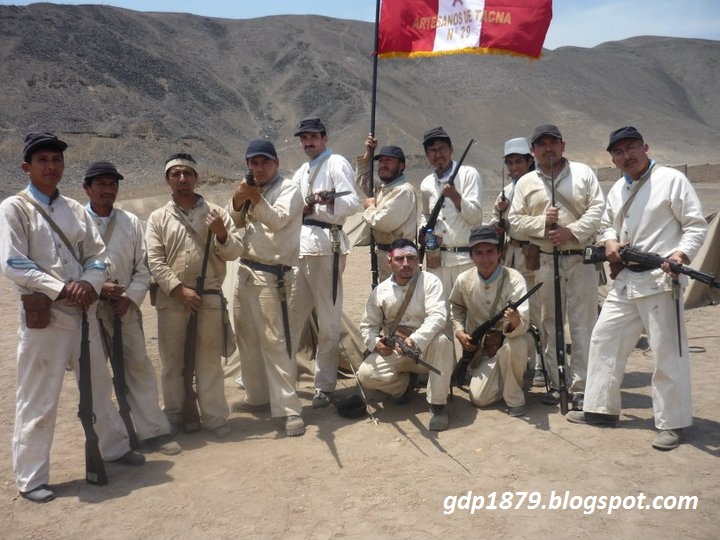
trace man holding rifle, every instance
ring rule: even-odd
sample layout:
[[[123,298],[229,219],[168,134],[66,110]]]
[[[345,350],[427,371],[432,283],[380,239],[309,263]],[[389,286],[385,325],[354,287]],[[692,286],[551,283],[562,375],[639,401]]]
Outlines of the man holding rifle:
[[[130,450],[127,432],[111,400],[111,382],[100,343],[94,305],[105,277],[105,248],[99,235],[81,204],[59,194],[58,187],[64,172],[64,152],[68,145],[51,132],[33,132],[25,136],[22,168],[29,178],[28,188],[4,200],[0,206],[0,268],[21,296],[20,325],[18,336],[16,411],[13,441],[13,468],[21,497],[41,504],[55,498],[55,493],[49,486],[50,451],[53,438],[61,390],[66,368],[71,368],[78,378],[81,346],[81,320],[85,311],[89,312],[90,369],[92,413],[98,422],[94,425],[103,459],[129,465],[141,465],[145,460],[144,456]]]
[[[526,300],[515,309],[506,308],[509,301],[517,301],[526,294],[526,283],[519,271],[500,264],[502,250],[497,232],[492,226],[479,226],[472,229],[469,241],[470,255],[475,267],[460,274],[450,295],[450,302],[453,325],[456,337],[471,360],[468,367],[471,377],[468,394],[474,406],[485,407],[503,399],[507,407],[506,412],[511,416],[524,416],[527,412],[523,388],[523,378],[527,365],[527,355],[532,346],[532,338],[527,332],[529,321],[529,306]],[[472,342],[472,332],[504,308],[503,316],[496,327],[487,331],[478,345]]]
[[[146,237],[149,268],[158,288],[155,305],[158,313],[158,343],[162,366],[162,385],[164,410],[172,426],[176,427],[182,424],[186,431],[192,429],[182,420],[186,393],[183,375],[186,353],[193,354],[197,381],[197,398],[204,427],[222,439],[231,433],[226,420],[229,412],[224,392],[224,377],[221,365],[223,310],[221,287],[226,271],[226,262],[239,256],[242,248],[232,221],[225,209],[207,202],[195,190],[198,181],[197,164],[190,154],[181,153],[170,156],[165,165],[165,176],[172,193],[171,201],[149,215]],[[186,335],[194,333],[187,326],[195,313],[197,322],[197,339],[187,344]],[[204,265],[206,268],[203,290],[195,290]],[[210,242],[209,260],[203,264],[208,237]]]
[[[453,365],[454,348],[444,331],[447,324],[447,310],[440,280],[432,274],[420,270],[418,251],[412,241],[407,239],[398,239],[391,244],[388,258],[393,275],[379,284],[370,294],[360,325],[360,330],[369,353],[356,373],[360,382],[366,388],[381,390],[403,404],[409,399],[417,374],[428,374],[427,398],[431,411],[429,430],[440,431],[448,428],[449,422],[446,405]],[[421,358],[436,370],[431,370],[415,360],[413,356]],[[418,354],[407,354],[408,350],[403,351],[404,345]]]
[[[660,265],[627,264],[618,274],[604,304],[598,321],[592,333],[584,412],[571,412],[567,417],[570,422],[614,426],[618,424],[621,407],[620,387],[627,359],[642,331],[646,332],[655,357],[655,368],[652,379],[652,391],[655,427],[659,430],[652,443],[655,449],[670,450],[679,446],[681,430],[692,423],[690,367],[680,285],[672,286],[679,277],[671,271],[670,264],[665,262]],[[602,220],[600,241],[604,244],[607,259],[613,264],[623,263],[621,248],[628,245],[638,251],[656,253],[679,265],[687,265],[697,253],[705,238],[707,227],[698,198],[688,179],[677,170],[659,165],[647,155],[648,147],[635,127],[627,126],[611,132],[607,149],[615,166],[624,173],[608,194],[608,204]]]
[[[107,249],[107,266],[97,311],[101,332],[107,347],[106,353],[110,356],[116,355],[121,357],[111,359],[114,381],[125,379],[125,388],[115,388],[119,405],[124,398],[130,410],[126,412],[121,405],[121,414],[130,414],[129,420],[123,417],[132,442],[133,434],[149,448],[167,455],[175,455],[181,452],[180,445],[171,438],[169,422],[159,406],[156,370],[147,354],[140,307],[148,290],[150,278],[141,219],[131,213],[114,207],[119,188],[119,182],[123,177],[112,163],[105,161],[97,161],[89,165],[85,173],[83,187],[89,200],[86,206],[86,211],[98,229]],[[120,340],[121,349],[116,348],[115,340]],[[125,373],[115,373],[121,367]],[[121,330],[117,336],[114,330]]]
[[[415,239],[417,219],[417,206],[415,190],[404,176],[405,164],[405,154],[399,146],[384,146],[374,153],[374,160],[378,162],[377,175],[380,181],[380,186],[376,185],[375,193],[367,193],[370,168],[370,153],[377,145],[377,139],[370,134],[365,141],[365,154],[357,157],[356,182],[368,195],[364,202],[363,220],[372,228],[377,253],[379,281],[390,278],[391,272],[388,262],[388,250],[393,241],[399,238]]]
[[[293,349],[297,350],[303,327],[314,308],[318,321],[318,342],[315,360],[315,395],[312,402],[313,408],[321,408],[330,405],[337,381],[337,376],[343,296],[342,277],[347,255],[351,248],[349,240],[342,228],[346,218],[358,212],[361,205],[354,187],[352,167],[344,157],[335,153],[327,146],[329,141],[325,124],[318,118],[312,117],[301,120],[295,133],[303,150],[309,159],[294,174],[293,181],[299,184],[301,193],[305,200],[300,238],[299,264],[296,270],[293,291]]]
[[[457,277],[464,271],[473,267],[467,243],[472,226],[482,224],[482,210],[483,182],[477,170],[467,165],[461,165],[452,183],[450,181],[458,163],[452,160],[453,146],[450,137],[442,127],[436,127],[427,131],[423,136],[423,145],[426,156],[434,171],[421,181],[422,213],[418,242],[425,245],[426,268],[441,279],[445,298],[447,298]],[[435,224],[427,223],[433,208],[441,195],[445,197]]]
[[[295,390],[296,373],[295,356],[291,338],[288,302],[293,274],[292,269],[298,262],[303,201],[298,184],[282,177],[279,172],[279,161],[274,144],[263,139],[250,141],[245,153],[246,163],[252,173],[253,185],[246,180],[240,183],[227,206],[235,225],[244,232],[243,247],[234,295],[234,313],[243,382],[246,390],[246,401],[233,405],[233,410],[246,410],[265,406],[269,403],[273,417],[285,418],[285,431],[288,436],[304,435],[305,425],[301,417],[302,407]]]
[[[541,125],[534,130],[531,139],[531,149],[535,158],[537,169],[526,174],[518,181],[508,217],[511,230],[523,235],[540,248],[540,267],[535,275],[536,281],[548,284],[539,291],[541,306],[541,333],[546,345],[545,355],[553,387],[543,400],[548,404],[555,404],[561,401],[560,391],[567,384],[574,395],[573,408],[581,408],[585,384],[590,334],[597,318],[598,274],[594,266],[583,264],[583,245],[595,238],[605,206],[605,200],[595,173],[588,165],[564,159],[565,143],[558,128],[553,125]],[[558,336],[563,337],[563,321],[556,318],[556,302],[560,303],[562,316],[568,320],[572,345],[569,379],[561,385],[557,358],[565,353],[558,349]],[[554,283],[556,275],[561,285],[558,295],[549,284]],[[554,260],[553,250],[557,250],[558,260],[557,269]],[[556,206],[552,205],[554,188]]]

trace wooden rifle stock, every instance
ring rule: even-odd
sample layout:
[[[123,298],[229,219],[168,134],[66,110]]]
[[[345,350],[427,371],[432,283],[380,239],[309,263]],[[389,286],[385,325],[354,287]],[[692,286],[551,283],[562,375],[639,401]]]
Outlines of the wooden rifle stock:
[[[106,485],[108,481],[102,457],[99,448],[99,440],[94,428],[95,418],[93,408],[89,338],[89,325],[87,314],[84,310],[82,316],[82,326],[81,345],[79,363],[78,383],[80,395],[78,413],[85,435],[85,455],[86,481],[91,484],[100,485]]]
[[[437,200],[425,225],[422,229],[422,234],[425,235],[429,229],[434,229],[445,200],[445,196],[441,193]],[[474,143],[474,139],[471,139],[466,147],[451,176],[448,182],[449,185],[453,185],[456,177],[472,144]],[[421,242],[419,248],[419,262],[422,266],[426,247],[424,242]]]
[[[561,300],[561,287],[560,264],[559,258],[560,254],[557,246],[553,245],[554,296],[555,308],[555,327],[556,349],[556,358],[558,367],[560,404],[561,414],[566,415],[568,411],[568,394],[565,371],[566,369],[563,314]],[[551,204],[555,208],[556,202],[554,179],[554,164],[551,158],[550,162],[551,174]],[[552,224],[551,229],[557,229],[557,222]]]
[[[197,393],[194,386],[197,340],[198,314],[191,312],[186,329],[183,375],[184,397],[182,411],[182,423],[184,432],[194,432],[200,430],[200,416],[197,403]],[[208,230],[204,252],[201,272],[196,281],[196,293],[202,298],[212,238],[212,231]]]

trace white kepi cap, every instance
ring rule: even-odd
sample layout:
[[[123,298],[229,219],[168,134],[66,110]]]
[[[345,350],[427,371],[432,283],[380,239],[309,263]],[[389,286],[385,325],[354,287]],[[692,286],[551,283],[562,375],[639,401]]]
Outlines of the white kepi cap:
[[[506,140],[504,147],[504,157],[505,157],[511,154],[518,154],[522,155],[531,154],[530,148],[526,139],[522,137]]]

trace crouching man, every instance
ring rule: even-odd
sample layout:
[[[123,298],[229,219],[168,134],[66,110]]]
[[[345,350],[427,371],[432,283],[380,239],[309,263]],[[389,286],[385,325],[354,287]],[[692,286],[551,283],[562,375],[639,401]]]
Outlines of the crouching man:
[[[464,350],[474,354],[469,364],[470,380],[469,393],[472,403],[479,407],[489,406],[503,398],[507,407],[506,412],[511,416],[524,416],[527,412],[523,388],[523,376],[527,366],[528,352],[533,343],[527,332],[529,321],[528,302],[521,303],[516,310],[508,308],[496,328],[486,333],[481,343],[477,346],[471,342],[472,332],[503,309],[511,301],[516,301],[526,293],[526,283],[519,271],[500,265],[501,249],[497,232],[490,226],[477,226],[470,231],[470,256],[476,267],[460,274],[450,295],[450,304],[455,335]]]
[[[370,294],[360,326],[361,335],[370,353],[359,368],[357,374],[360,382],[364,387],[382,391],[402,403],[406,401],[418,374],[429,374],[427,386],[427,397],[432,415],[429,424],[429,430],[440,431],[448,428],[449,422],[446,406],[454,355],[452,343],[443,332],[447,321],[447,311],[441,281],[434,275],[420,270],[418,252],[414,243],[407,239],[398,239],[391,244],[388,256],[392,276],[380,283]],[[418,363],[412,356],[419,356],[421,360],[437,369],[439,374]]]

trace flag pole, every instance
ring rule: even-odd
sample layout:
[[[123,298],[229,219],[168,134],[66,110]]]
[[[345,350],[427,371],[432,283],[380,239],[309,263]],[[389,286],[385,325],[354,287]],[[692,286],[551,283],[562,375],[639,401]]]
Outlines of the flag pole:
[[[379,17],[381,0],[376,0],[376,10],[374,34],[373,51],[372,55],[373,59],[371,93],[371,110],[370,133],[374,138],[375,134],[376,101],[377,85],[378,49]],[[369,240],[370,252],[372,290],[378,285],[379,278],[378,261],[374,235],[371,227],[370,230]],[[369,197],[375,197],[374,180],[374,148],[371,146],[369,154],[370,159],[369,178]]]

